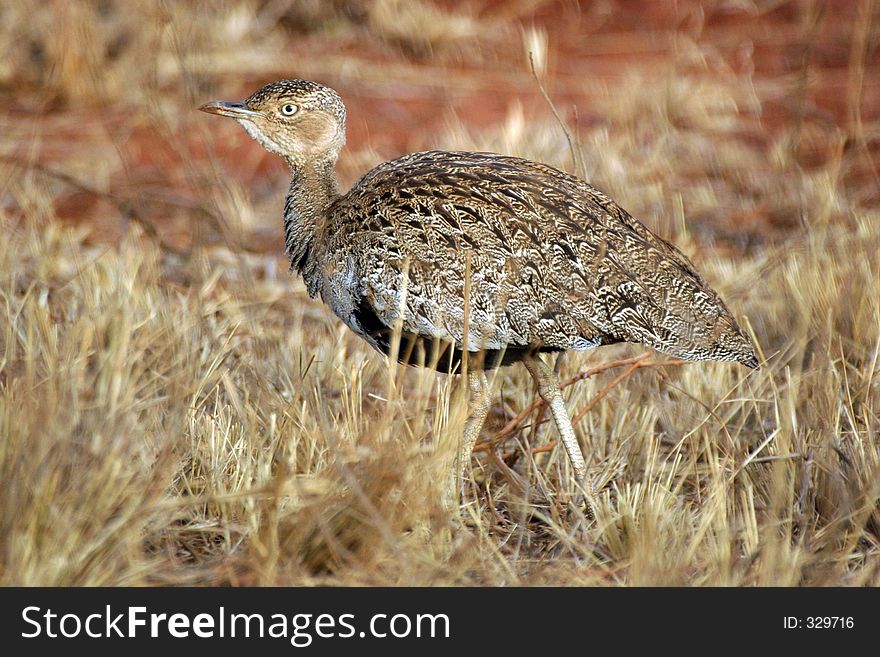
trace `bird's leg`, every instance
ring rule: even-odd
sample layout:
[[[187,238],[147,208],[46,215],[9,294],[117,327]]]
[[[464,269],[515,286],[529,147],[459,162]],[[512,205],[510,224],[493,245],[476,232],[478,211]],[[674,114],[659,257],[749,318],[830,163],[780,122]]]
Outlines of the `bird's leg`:
[[[561,392],[559,378],[552,369],[536,356],[526,357],[523,362],[538,386],[539,395],[549,406],[554,420],[571,463],[579,480],[583,481],[586,475],[586,464],[567,412]]]
[[[461,490],[460,486],[471,458],[472,452],[491,405],[490,389],[486,375],[482,370],[470,370],[467,375],[470,398],[472,409],[464,431],[464,435],[459,449],[457,461],[451,472],[449,490],[450,499],[456,504]]]
[[[573,425],[568,415],[560,389],[560,381],[558,375],[538,357],[533,355],[525,358],[523,362],[538,386],[539,395],[548,405],[572,466],[575,472],[579,486],[589,495],[590,489],[587,483],[587,474],[586,463],[574,431]],[[594,517],[592,505],[589,500],[585,500],[588,517]],[[578,504],[580,500],[578,495]]]

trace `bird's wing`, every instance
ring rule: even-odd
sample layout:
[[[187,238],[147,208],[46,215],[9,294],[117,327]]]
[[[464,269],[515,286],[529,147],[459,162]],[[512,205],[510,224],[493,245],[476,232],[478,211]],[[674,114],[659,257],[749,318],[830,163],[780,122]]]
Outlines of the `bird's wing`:
[[[358,304],[371,313],[371,320],[389,328],[399,321],[405,331],[425,337],[450,340],[471,350],[521,346],[561,348],[581,348],[614,341],[640,342],[674,354],[681,344],[692,350],[708,339],[726,308],[678,249],[661,239],[589,184],[547,165],[490,153],[431,152],[414,154],[383,164],[366,175],[335,207],[330,250],[338,265],[344,260],[358,281]]]

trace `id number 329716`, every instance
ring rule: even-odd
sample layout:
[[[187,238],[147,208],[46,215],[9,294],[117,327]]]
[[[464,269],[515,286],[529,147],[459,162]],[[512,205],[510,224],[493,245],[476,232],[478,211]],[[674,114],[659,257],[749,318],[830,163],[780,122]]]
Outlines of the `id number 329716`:
[[[854,626],[854,618],[841,616],[809,616],[803,617],[785,616],[783,623],[784,629],[852,629]]]

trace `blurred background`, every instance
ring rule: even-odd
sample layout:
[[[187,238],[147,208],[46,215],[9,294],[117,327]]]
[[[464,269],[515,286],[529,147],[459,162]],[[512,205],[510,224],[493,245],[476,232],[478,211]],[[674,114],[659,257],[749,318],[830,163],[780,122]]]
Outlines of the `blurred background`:
[[[0,585],[333,584],[879,585],[880,561],[880,14],[872,0],[595,0],[228,0],[209,3],[107,0],[0,0],[0,482]],[[539,160],[581,175],[690,256],[757,344],[762,368],[752,371],[726,363],[634,362],[641,347],[619,344],[568,356],[560,364],[566,400],[592,471],[598,521],[573,528],[565,499],[573,479],[523,368],[501,368],[493,381],[497,395],[474,456],[460,515],[441,505],[445,455],[456,453],[467,411],[450,378],[387,364],[287,274],[280,219],[290,174],[233,122],[196,111],[211,99],[242,100],[263,83],[296,76],[335,87],[348,106],[348,142],[337,168],[344,188],[380,161],[425,148],[488,150]]]
[[[0,147],[8,175],[38,164],[71,175],[98,194],[54,180],[53,209],[59,220],[84,227],[93,241],[115,241],[126,228],[117,203],[131,203],[168,245],[184,249],[232,240],[252,250],[279,253],[278,226],[286,174],[283,163],[254,144],[238,126],[197,113],[194,108],[211,99],[239,100],[266,82],[285,77],[313,78],[338,90],[349,107],[348,145],[339,167],[344,187],[378,161],[416,150],[470,146],[539,158],[585,176],[654,228],[674,238],[683,212],[696,239],[739,252],[803,229],[808,222],[796,200],[804,194],[802,172],[824,170],[831,162],[854,203],[867,206],[878,203],[880,84],[876,6],[872,1],[736,0],[658,2],[545,0],[249,0],[203,3],[86,1],[5,2],[0,5]],[[540,81],[584,153],[575,157],[542,92]],[[217,191],[217,171],[228,189]],[[1,202],[14,207],[8,188]]]

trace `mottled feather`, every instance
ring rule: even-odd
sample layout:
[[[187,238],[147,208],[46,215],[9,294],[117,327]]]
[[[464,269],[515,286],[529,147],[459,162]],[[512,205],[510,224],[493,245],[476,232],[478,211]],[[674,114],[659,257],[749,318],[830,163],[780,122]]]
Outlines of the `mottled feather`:
[[[678,249],[655,235],[599,191],[575,177],[546,165],[490,153],[432,151],[408,155],[379,165],[330,205],[326,221],[316,239],[316,285],[311,286],[353,329],[380,349],[387,350],[380,337],[400,321],[404,333],[429,341],[438,340],[475,352],[485,349],[523,351],[583,349],[614,342],[638,342],[680,358],[734,360],[752,364],[753,350],[721,300]],[[469,335],[464,336],[465,278],[470,259]]]

